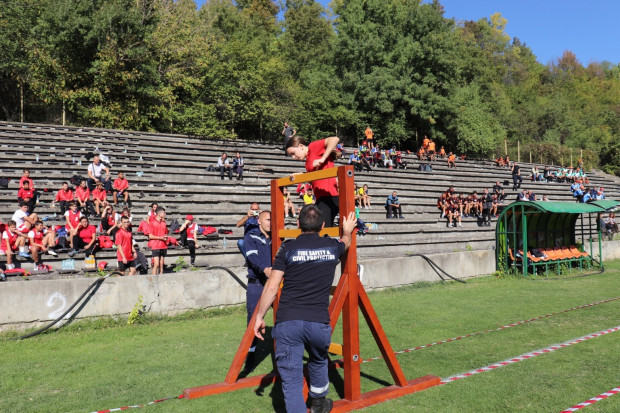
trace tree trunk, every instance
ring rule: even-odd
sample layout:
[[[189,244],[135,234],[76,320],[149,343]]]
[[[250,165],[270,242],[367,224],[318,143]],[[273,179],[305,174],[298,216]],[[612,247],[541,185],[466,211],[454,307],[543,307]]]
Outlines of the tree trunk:
[[[63,98],[62,103],[62,126],[65,126],[66,122],[66,108],[65,101]]]
[[[23,83],[20,83],[19,87],[20,89],[20,122],[24,122],[24,92]]]

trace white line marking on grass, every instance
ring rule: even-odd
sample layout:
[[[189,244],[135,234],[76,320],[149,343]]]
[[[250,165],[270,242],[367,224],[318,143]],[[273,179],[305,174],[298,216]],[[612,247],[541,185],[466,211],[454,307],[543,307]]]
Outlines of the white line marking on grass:
[[[560,413],[564,413],[573,412],[588,406],[616,394],[620,393],[620,386],[619,386],[592,398],[569,408],[561,411]]]
[[[441,384],[446,384],[484,372],[489,371],[525,360],[544,354],[552,352],[567,347],[620,330],[620,326],[611,328],[587,335],[561,343],[537,350],[499,362],[494,363],[486,366],[455,375],[442,379]]]

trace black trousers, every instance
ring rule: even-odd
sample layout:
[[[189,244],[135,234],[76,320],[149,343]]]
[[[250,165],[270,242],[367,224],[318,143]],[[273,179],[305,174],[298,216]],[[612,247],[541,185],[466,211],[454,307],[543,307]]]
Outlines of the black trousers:
[[[69,209],[69,201],[59,201],[60,211],[60,215],[63,216],[64,216],[65,212]]]
[[[80,209],[84,214],[94,216],[95,214],[95,210],[93,201],[89,200],[84,204],[87,204],[83,207],[80,205],[78,205],[78,209]]]
[[[73,236],[73,249],[77,250],[85,248],[87,244],[77,234]],[[85,256],[94,255],[98,245],[96,240],[91,246],[91,247],[86,250],[85,252]]]
[[[194,264],[196,255],[195,253],[196,249],[196,245],[194,240],[193,239],[189,239],[185,242],[187,242],[187,246],[189,250],[190,256],[190,260],[191,264]]]
[[[326,228],[334,226],[334,221],[336,216],[339,212],[339,200],[338,196],[325,196],[316,200],[316,205],[321,211]]]
[[[519,175],[513,175],[513,187],[515,188],[519,188],[521,185],[522,181],[522,177]],[[518,181],[518,185],[517,183]]]
[[[224,176],[225,171],[228,175],[229,179],[233,180],[232,179],[232,168],[229,166],[221,166],[219,167],[220,173],[220,175],[223,180]]]
[[[392,216],[396,217],[396,213],[398,213],[398,216],[402,216],[402,209],[400,205],[396,206],[392,205],[386,205],[385,207],[387,211],[386,218],[388,218]]]

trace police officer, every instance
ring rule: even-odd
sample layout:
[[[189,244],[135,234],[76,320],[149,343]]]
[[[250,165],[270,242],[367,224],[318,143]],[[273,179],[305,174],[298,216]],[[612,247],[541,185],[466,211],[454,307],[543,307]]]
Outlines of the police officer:
[[[246,295],[247,323],[249,323],[261,296],[265,284],[271,273],[272,258],[270,231],[270,211],[263,211],[258,215],[257,226],[249,230],[244,236],[244,243],[246,250],[246,261],[248,268],[248,281]],[[256,361],[255,357],[256,339],[255,339],[249,351],[243,374],[247,375],[254,370]]]
[[[249,232],[254,229],[258,229],[258,217],[260,213],[260,208],[258,203],[254,202],[251,205],[246,215],[237,222],[236,227],[244,226],[244,236]],[[238,247],[245,260],[246,257],[246,252],[245,243],[244,239],[239,239],[237,243]]]
[[[343,221],[343,234],[340,240],[318,236],[324,225],[321,210],[315,205],[307,205],[302,208],[299,217],[298,224],[302,232],[296,239],[283,244],[277,254],[260,302],[254,329],[255,336],[262,340],[265,329],[264,316],[276,297],[281,282],[284,278],[275,324],[272,334],[276,341],[276,363],[281,378],[287,413],[306,412],[306,406],[303,396],[303,364],[304,348],[309,352],[308,369],[312,402],[311,413],[322,413],[331,411],[333,401],[325,397],[329,389],[327,352],[331,341],[331,329],[328,309],[329,305],[329,294],[334,278],[335,270],[341,257],[349,246],[351,241],[351,235],[356,225],[355,213],[351,213]]]

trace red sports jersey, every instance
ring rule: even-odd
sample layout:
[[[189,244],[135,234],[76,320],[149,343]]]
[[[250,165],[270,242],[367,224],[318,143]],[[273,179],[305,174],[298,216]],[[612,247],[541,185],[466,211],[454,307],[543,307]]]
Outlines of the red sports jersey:
[[[0,249],[5,252],[7,251],[7,247],[6,243],[7,239],[8,239],[11,249],[11,250],[16,251],[17,249],[15,243],[17,239],[18,235],[17,233],[14,233],[7,229],[3,232],[1,245]]]
[[[113,188],[119,191],[127,189],[129,186],[128,182],[126,179],[122,179],[118,178],[114,181],[113,186]]]
[[[122,228],[117,231],[115,238],[115,243],[118,247],[117,252],[117,260],[123,262],[123,256],[121,255],[121,251],[123,252],[128,262],[134,259],[133,255],[132,246],[133,242],[131,233],[123,228]]]
[[[92,191],[91,195],[92,193],[93,200],[97,200],[104,201],[107,199],[107,193],[105,189],[99,190],[101,189],[96,188]]]
[[[56,202],[66,201],[70,201],[74,200],[73,191],[69,189],[65,191],[61,189],[58,192],[55,199]]]
[[[29,230],[28,236],[30,240],[31,246],[34,243],[41,245],[42,243],[43,238],[46,234],[46,230],[44,228],[43,231],[37,231],[34,227],[30,232]]]
[[[78,236],[87,244],[91,242],[96,233],[96,227],[92,225],[90,225],[86,228],[81,228],[78,232]]]
[[[110,227],[111,227],[117,224],[115,223],[120,220],[120,215],[116,213],[112,213],[114,214],[106,215],[107,222]]]
[[[20,189],[23,188],[23,183],[27,181],[29,182],[29,188],[33,190],[35,189],[34,184],[32,179],[28,177],[28,179],[26,176],[22,176],[20,179],[19,186]]]
[[[25,198],[32,199],[34,196],[34,191],[31,189],[25,190],[27,189],[21,188],[20,188],[17,195],[18,198],[27,199]]]
[[[155,219],[149,222],[149,234],[154,235],[152,236],[162,237],[168,234],[168,229],[165,220],[159,221]],[[153,239],[148,241],[148,246],[152,249],[167,249],[167,243],[162,240],[155,240]]]
[[[337,181],[335,177],[312,182],[312,186],[316,199],[327,196],[338,196]],[[313,171],[313,162],[321,158],[325,152],[325,139],[312,142],[308,145],[308,153],[306,159],[306,171],[309,172]],[[317,169],[320,170],[328,169],[334,167],[334,162],[329,156],[328,159]]]
[[[70,227],[68,223],[66,226],[66,229],[69,230],[77,227],[82,216],[82,213],[78,210],[74,213],[70,210],[69,210],[65,212],[65,217],[69,218]]]
[[[196,232],[197,228],[197,223],[195,222],[191,223],[193,224],[188,225],[187,230],[187,239],[194,239],[194,233]]]
[[[148,216],[148,220],[149,224],[153,221],[156,220],[156,216],[157,216],[155,212],[151,211],[149,211],[147,215]]]
[[[84,202],[90,199],[90,190],[86,187],[87,188],[77,187],[75,193],[75,197],[79,200],[83,202]]]

